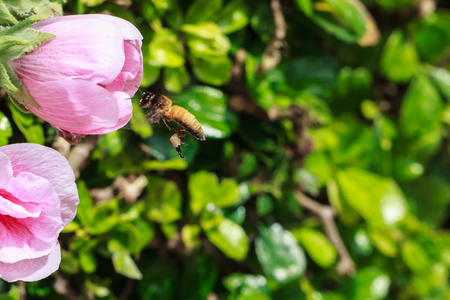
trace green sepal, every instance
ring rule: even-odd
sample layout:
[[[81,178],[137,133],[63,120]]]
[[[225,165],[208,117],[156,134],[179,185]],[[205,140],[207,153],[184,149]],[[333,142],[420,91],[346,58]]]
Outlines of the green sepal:
[[[25,55],[25,53],[32,51],[46,41],[55,37],[55,35],[35,30],[28,27],[40,20],[46,18],[46,16],[40,15],[33,15],[14,26],[8,28],[4,27],[0,29],[0,86],[10,95],[15,106],[22,111],[28,112],[28,110],[20,104],[27,104],[39,109],[38,104],[34,101],[17,75],[7,62],[21,57]]]
[[[57,14],[62,15],[62,4],[57,2],[62,2],[61,0],[56,2],[47,0],[19,0],[21,1],[13,0],[3,0],[0,2],[4,3],[11,13],[12,13],[20,20],[18,21],[25,19],[31,14],[41,15],[45,18]]]
[[[2,49],[0,56],[0,61],[4,62],[13,60],[22,57],[25,53],[33,50],[46,41],[55,37],[55,35],[48,33],[38,31],[30,28],[26,28],[16,32],[11,36],[4,36],[0,35],[0,43],[3,48],[3,40],[8,41],[9,46],[4,45],[8,49]]]
[[[12,24],[14,25],[18,23],[18,20],[13,16],[8,8],[3,1],[0,1],[0,24],[3,25],[8,24]]]
[[[29,112],[24,107],[19,104],[28,104],[38,109],[40,108],[37,104],[29,94],[26,88],[18,77],[12,69],[4,62],[0,62],[0,86],[11,96],[11,100],[18,109],[24,112]]]

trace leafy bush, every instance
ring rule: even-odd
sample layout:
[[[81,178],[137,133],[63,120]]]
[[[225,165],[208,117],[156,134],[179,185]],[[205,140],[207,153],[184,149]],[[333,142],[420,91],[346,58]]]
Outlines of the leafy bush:
[[[171,133],[165,126],[151,125],[145,120],[145,112],[136,106],[129,128],[97,137],[89,137],[81,144],[72,148],[68,160],[74,162],[78,151],[91,149],[76,167],[79,172],[78,185],[81,201],[76,218],[62,234],[63,253],[60,271],[54,277],[25,285],[29,298],[61,299],[60,294],[70,299],[87,298],[126,299],[445,299],[449,298],[450,236],[448,229],[448,206],[450,200],[449,143],[450,107],[450,12],[445,1],[282,0],[260,1],[232,0],[159,0],[123,1],[81,0],[65,4],[66,13],[109,13],[127,19],[138,27],[144,36],[144,77],[141,88],[167,95],[194,114],[203,126],[207,140],[201,143],[188,135],[182,149],[187,160],[180,159],[168,139]],[[23,141],[58,146],[54,129],[31,115],[24,114],[6,101],[0,101],[0,145]],[[0,282],[1,299],[18,299],[20,293],[16,285]]]

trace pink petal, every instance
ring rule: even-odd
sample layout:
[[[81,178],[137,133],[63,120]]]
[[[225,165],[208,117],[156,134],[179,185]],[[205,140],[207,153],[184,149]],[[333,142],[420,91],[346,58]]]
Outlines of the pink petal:
[[[8,156],[4,155],[5,154],[0,153],[0,175],[1,173],[0,180],[0,190],[12,177],[13,172],[12,169],[11,164],[9,159]]]
[[[116,92],[112,95],[116,100],[119,107],[119,119],[116,125],[112,127],[104,128],[97,128],[97,129],[85,132],[85,134],[102,134],[110,132],[118,129],[124,126],[128,123],[131,118],[132,114],[132,103],[130,99],[129,100],[129,95],[123,92]]]
[[[16,218],[36,218],[41,214],[41,209],[38,205],[27,203],[23,203],[18,200],[14,201],[10,198],[16,198],[14,197],[5,197],[5,192],[0,189],[0,215],[7,215]]]
[[[25,258],[37,258],[48,254],[57,242],[57,235],[53,240],[47,241],[41,240],[30,232],[28,225],[24,223],[24,219],[19,219],[4,215],[0,215],[0,262],[7,263],[14,263]]]
[[[10,159],[13,170],[13,175],[16,176],[22,172],[29,172],[33,174],[44,178],[48,180],[57,194],[60,200],[61,215],[64,226],[71,222],[75,216],[76,212],[76,208],[79,202],[78,194],[74,174],[67,160],[55,150],[50,148],[34,144],[26,143],[24,144],[13,144],[0,147],[0,153],[6,154]]]
[[[57,270],[59,266],[61,260],[61,256],[60,247],[57,243],[53,248],[51,252],[47,255],[34,259],[26,259],[12,264],[6,263],[0,263],[0,277],[5,280],[9,282],[13,282],[18,280],[29,281],[36,281],[47,277]]]
[[[142,79],[142,54],[138,45],[137,41],[125,41],[124,46],[125,56],[126,58],[122,69],[119,74],[112,83],[105,86],[105,88],[111,92],[123,91],[129,95],[129,97],[132,97],[136,91]]]
[[[99,86],[86,81],[76,80],[58,81],[50,83],[41,83],[32,81],[24,80],[25,85],[40,107],[39,111],[30,106],[28,107],[33,113],[42,118],[54,126],[69,131],[79,133],[83,133],[94,130],[100,127],[112,127],[116,125],[119,118],[119,108],[110,92]]]
[[[136,28],[136,27],[129,22],[123,19],[116,17],[108,15],[100,14],[88,14],[86,15],[76,15],[60,17],[51,18],[41,21],[36,25],[34,25],[34,28],[39,29],[49,24],[58,22],[68,22],[72,23],[86,20],[100,20],[109,23],[109,26],[113,26],[122,33],[123,39],[132,40],[142,40],[143,38],[140,32]]]
[[[100,19],[86,19],[81,22],[76,18],[61,17],[50,19],[54,21],[46,25],[38,24],[37,29],[44,31],[58,36],[48,41],[35,50],[28,53],[21,58],[8,62],[21,79],[27,79],[41,82],[52,81],[58,81],[66,79],[79,79],[89,81],[93,83],[105,85],[110,83],[117,77],[123,66],[125,59],[123,44],[124,44],[122,33],[111,28],[111,23]]]

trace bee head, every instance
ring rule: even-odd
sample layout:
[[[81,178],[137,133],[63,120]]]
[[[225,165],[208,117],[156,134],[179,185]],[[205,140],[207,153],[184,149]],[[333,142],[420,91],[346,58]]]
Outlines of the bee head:
[[[139,107],[147,108],[151,105],[151,101],[152,99],[155,94],[149,91],[143,93],[141,98],[139,102]]]

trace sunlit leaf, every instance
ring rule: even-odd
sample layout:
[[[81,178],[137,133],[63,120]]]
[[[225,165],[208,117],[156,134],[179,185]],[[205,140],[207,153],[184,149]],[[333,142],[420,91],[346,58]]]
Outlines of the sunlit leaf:
[[[214,203],[215,206],[220,207],[227,207],[233,205],[238,201],[239,193],[237,183],[233,180],[227,179],[223,179],[220,183],[216,175],[205,171],[203,171],[191,175],[189,181],[189,191],[191,198],[190,206],[193,212],[197,214],[210,203]]]
[[[332,244],[328,240],[326,236],[318,231],[308,228],[298,228],[300,229],[290,230],[297,239],[314,262],[320,266],[326,268],[330,266],[335,262],[337,255],[336,251]]]
[[[405,37],[401,31],[397,30],[392,33],[386,43],[381,58],[381,70],[388,79],[394,82],[401,83],[406,82],[411,79],[416,72],[418,67],[418,56],[413,44],[408,41],[405,41]]]
[[[177,36],[173,33],[168,30],[160,32],[154,36],[149,45],[150,63],[155,66],[165,66],[173,68],[183,66],[184,62],[184,53],[183,48]]]
[[[146,214],[149,219],[156,222],[165,223],[171,223],[181,218],[181,194],[176,184],[171,181],[161,179],[157,177],[150,177],[148,185],[148,193],[146,199]]]
[[[409,138],[414,138],[426,134],[440,125],[440,115],[442,112],[443,106],[441,98],[436,90],[428,78],[422,75],[418,75],[412,82],[407,91],[402,104],[400,115],[400,128],[404,135]]]
[[[249,243],[247,235],[243,228],[239,225],[230,220],[225,218],[222,216],[212,212],[208,212],[202,214],[201,226],[205,232],[208,240],[222,251],[227,257],[237,260],[244,260],[249,249]]]
[[[306,265],[306,258],[303,251],[292,234],[290,232],[283,229],[280,224],[275,223],[268,227],[260,227],[260,236],[256,239],[255,244],[257,257],[265,273],[274,280],[279,283],[287,282],[299,278],[301,274],[305,271]]]
[[[141,279],[142,275],[129,253],[125,252],[115,252],[117,253],[113,253],[112,258],[113,265],[116,272],[125,276],[132,279]]]

